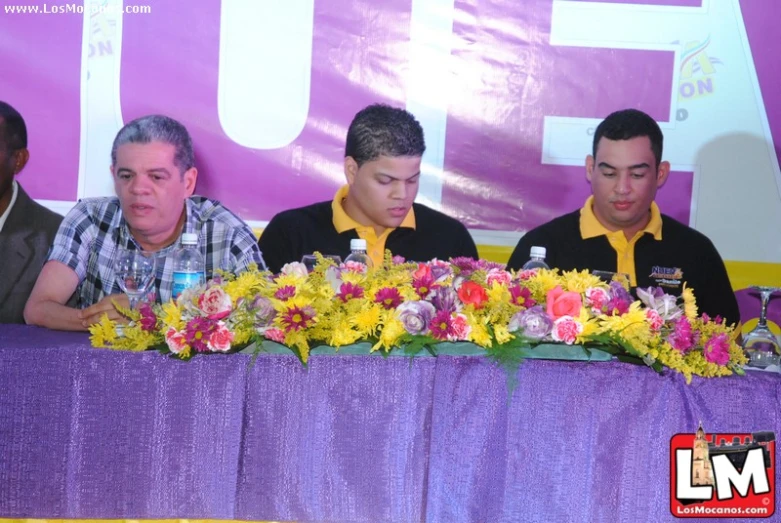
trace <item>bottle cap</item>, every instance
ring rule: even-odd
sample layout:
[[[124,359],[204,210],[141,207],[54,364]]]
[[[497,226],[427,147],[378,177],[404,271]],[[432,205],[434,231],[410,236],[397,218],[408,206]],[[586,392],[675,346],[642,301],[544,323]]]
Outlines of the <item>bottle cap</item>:
[[[350,247],[351,251],[359,250],[366,251],[367,249],[367,243],[365,239],[352,239],[350,242]]]
[[[546,248],[541,246],[532,246],[530,250],[530,253],[531,257],[536,257],[545,258],[546,256]]]
[[[184,233],[182,234],[181,243],[184,245],[197,245],[198,241],[198,235],[194,233]]]

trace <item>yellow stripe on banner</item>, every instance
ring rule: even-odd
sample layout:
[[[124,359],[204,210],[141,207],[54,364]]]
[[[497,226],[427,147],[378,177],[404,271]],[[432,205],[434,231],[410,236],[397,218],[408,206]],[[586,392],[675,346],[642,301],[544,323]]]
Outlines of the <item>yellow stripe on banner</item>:
[[[484,245],[477,245],[479,258],[495,262],[504,263],[506,264],[509,260],[511,254],[515,247],[504,246]]]
[[[246,520],[226,520],[204,519],[8,519],[0,518],[0,523],[69,523],[87,521],[90,523],[226,523],[243,522]],[[249,522],[247,523],[295,523],[293,522],[265,521]]]
[[[733,289],[736,290],[744,289],[753,285],[777,286],[781,287],[781,264],[777,263],[748,262],[742,261],[725,261],[725,263]]]

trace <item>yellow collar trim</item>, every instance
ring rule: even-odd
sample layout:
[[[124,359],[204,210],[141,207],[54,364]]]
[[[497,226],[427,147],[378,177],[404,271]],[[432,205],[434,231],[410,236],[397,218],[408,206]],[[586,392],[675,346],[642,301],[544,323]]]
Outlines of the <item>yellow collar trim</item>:
[[[336,193],[332,202],[333,220],[333,225],[339,234],[352,229],[359,229],[367,227],[356,221],[347,214],[342,205],[342,200],[347,197],[349,190],[349,185],[343,185]],[[399,227],[404,227],[416,229],[416,222],[414,213],[414,209],[410,209]]]
[[[580,231],[582,239],[587,239],[603,235],[610,235],[615,232],[608,229],[599,221],[593,211],[593,194],[586,201],[580,212]],[[650,209],[651,215],[651,219],[644,229],[640,231],[641,234],[646,233],[652,234],[657,241],[662,239],[662,223],[661,214],[657,204],[653,201]]]

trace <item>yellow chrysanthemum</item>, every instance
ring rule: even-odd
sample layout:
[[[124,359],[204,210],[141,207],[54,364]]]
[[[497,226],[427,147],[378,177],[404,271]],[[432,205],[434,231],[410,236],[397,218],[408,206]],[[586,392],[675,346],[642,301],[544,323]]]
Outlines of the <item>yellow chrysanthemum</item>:
[[[182,330],[184,327],[184,322],[181,316],[182,312],[172,300],[162,305],[162,313],[159,319],[160,319],[165,327],[172,327],[177,330]]]
[[[395,347],[398,343],[398,341],[406,332],[401,321],[392,316],[388,316],[380,333],[379,340],[372,348],[371,351],[373,352],[382,348],[386,351],[388,351]]]
[[[267,283],[262,273],[255,271],[246,271],[236,276],[236,278],[226,282],[223,285],[223,289],[231,298],[234,306],[238,299],[242,297],[247,298],[254,297]]]
[[[587,341],[590,336],[598,332],[600,327],[596,318],[591,317],[587,308],[581,306],[579,315],[576,319],[583,327],[583,329],[576,341],[580,343]]]
[[[546,300],[548,292],[558,286],[562,285],[562,281],[556,270],[548,270],[540,269],[530,279],[525,282],[526,286],[530,291],[533,299],[538,303],[544,304]]]
[[[108,347],[113,345],[117,338],[115,323],[109,319],[107,314],[105,314],[101,317],[99,322],[94,324],[89,327],[89,331],[91,335],[90,340],[93,347]]]
[[[334,347],[338,347],[352,344],[360,340],[362,337],[361,333],[352,328],[351,323],[346,317],[343,320],[333,325],[328,341],[329,345]]]
[[[588,288],[595,287],[604,287],[605,285],[600,279],[599,277],[593,275],[587,270],[577,271],[576,269],[571,271],[565,271],[561,277],[563,285],[562,288],[568,291],[580,293],[584,293]]]
[[[492,343],[491,337],[487,328],[484,324],[472,315],[467,313],[467,322],[471,328],[469,336],[468,335],[469,340],[476,344],[485,348],[490,347]]]
[[[494,335],[496,340],[498,344],[503,344],[508,342],[515,338],[515,336],[509,332],[506,325],[495,325],[494,328]]]
[[[652,335],[649,324],[645,321],[645,313],[640,302],[633,302],[626,314],[621,315],[609,316],[600,316],[598,320],[600,333],[613,334],[619,336],[625,340],[636,349],[638,353],[643,354],[647,353],[647,347],[651,341]]]
[[[489,289],[486,291],[488,298],[487,307],[494,307],[504,303],[509,303],[511,298],[510,293],[506,286],[494,281]]]
[[[353,318],[352,323],[358,331],[363,337],[367,337],[374,336],[380,323],[382,309],[378,304],[373,304],[367,307],[363,307]]]

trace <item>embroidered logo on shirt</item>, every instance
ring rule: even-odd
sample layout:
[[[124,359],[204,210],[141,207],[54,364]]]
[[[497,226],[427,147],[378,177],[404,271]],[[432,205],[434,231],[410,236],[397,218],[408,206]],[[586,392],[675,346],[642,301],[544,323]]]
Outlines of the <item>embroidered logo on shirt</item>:
[[[653,266],[649,277],[655,280],[658,286],[671,287],[680,287],[683,279],[683,272],[681,268],[675,267],[671,267]]]

